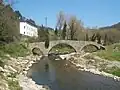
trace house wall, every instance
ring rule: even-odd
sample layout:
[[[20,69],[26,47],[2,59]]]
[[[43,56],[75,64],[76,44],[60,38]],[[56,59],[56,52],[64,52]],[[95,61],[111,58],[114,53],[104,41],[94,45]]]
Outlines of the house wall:
[[[38,33],[37,28],[25,22],[20,22],[20,34],[32,37],[38,37]]]

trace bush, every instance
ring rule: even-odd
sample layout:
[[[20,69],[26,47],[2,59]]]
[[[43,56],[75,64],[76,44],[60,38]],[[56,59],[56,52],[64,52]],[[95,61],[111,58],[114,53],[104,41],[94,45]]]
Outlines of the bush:
[[[106,50],[97,52],[96,55],[97,55],[104,59],[111,60],[115,60],[120,61],[120,45],[118,44],[114,44],[116,45],[111,45],[106,47]],[[116,47],[119,47],[117,48],[118,50],[117,51],[113,49]]]
[[[8,80],[8,85],[10,90],[22,90],[22,88],[20,86],[18,81],[12,80]]]
[[[3,46],[4,45],[0,46],[0,56],[5,56],[5,54],[8,54],[13,57],[25,56],[26,55],[28,51],[27,46],[26,48],[23,44],[11,43],[12,44],[7,44]]]

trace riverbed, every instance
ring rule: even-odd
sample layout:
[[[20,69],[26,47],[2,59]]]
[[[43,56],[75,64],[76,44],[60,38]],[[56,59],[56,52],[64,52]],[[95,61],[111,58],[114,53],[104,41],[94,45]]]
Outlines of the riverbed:
[[[80,71],[72,64],[68,61],[64,60],[52,60],[46,56],[45,56],[38,62],[34,64],[28,72],[28,77],[30,77],[37,83],[35,84],[43,85],[47,85],[52,90],[120,90],[120,82],[118,81],[116,81],[111,78],[106,77],[98,75],[95,75],[89,72]],[[47,68],[45,67],[48,63],[49,67],[49,68],[45,69]]]

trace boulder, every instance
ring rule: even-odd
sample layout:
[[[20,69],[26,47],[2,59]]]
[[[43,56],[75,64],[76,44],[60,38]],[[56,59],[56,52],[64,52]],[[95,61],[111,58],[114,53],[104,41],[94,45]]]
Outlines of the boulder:
[[[0,72],[4,72],[4,70],[1,66],[0,68]]]
[[[8,66],[9,70],[14,71],[12,72],[17,72],[17,70],[15,70],[12,66]]]

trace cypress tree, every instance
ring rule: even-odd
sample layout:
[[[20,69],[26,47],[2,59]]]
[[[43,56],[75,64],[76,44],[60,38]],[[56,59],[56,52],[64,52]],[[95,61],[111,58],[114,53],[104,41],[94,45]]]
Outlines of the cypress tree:
[[[62,32],[62,36],[63,40],[65,40],[66,34],[66,28],[67,26],[66,21],[65,21]]]

